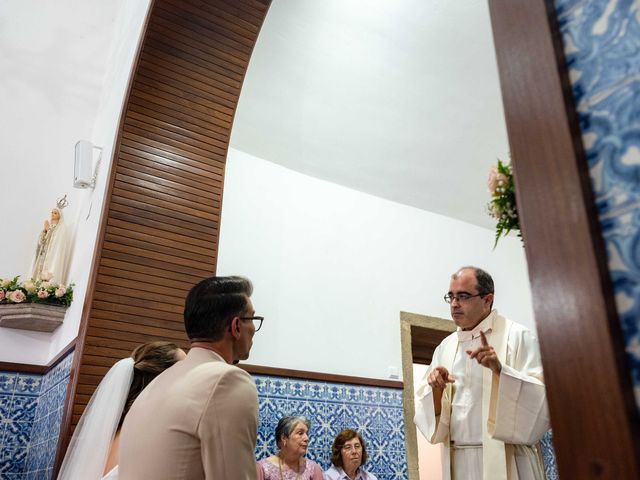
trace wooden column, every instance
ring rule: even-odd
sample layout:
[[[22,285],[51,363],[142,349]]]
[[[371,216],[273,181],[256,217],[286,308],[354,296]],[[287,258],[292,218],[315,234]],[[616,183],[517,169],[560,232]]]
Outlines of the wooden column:
[[[73,365],[56,464],[58,470],[71,433],[95,388],[113,363],[126,356],[140,343],[157,339],[170,340],[187,347],[182,318],[184,297],[194,283],[215,273],[217,256],[225,164],[232,124],[247,65],[271,0],[154,0],[125,103],[111,170],[102,222]]]
[[[640,445],[639,426],[608,269],[572,95],[552,1],[539,0],[489,0],[508,132],[517,189],[517,196],[530,276],[536,324],[539,335],[560,476],[565,479],[640,479]]]

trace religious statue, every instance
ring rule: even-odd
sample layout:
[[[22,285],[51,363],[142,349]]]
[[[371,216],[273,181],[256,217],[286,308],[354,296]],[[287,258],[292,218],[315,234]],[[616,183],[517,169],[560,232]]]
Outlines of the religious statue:
[[[30,277],[34,280],[40,280],[63,284],[67,283],[67,274],[69,260],[71,237],[69,234],[68,228],[64,221],[64,215],[63,210],[68,204],[65,196],[57,201],[56,206],[51,211],[50,220],[45,220],[43,229],[39,235],[35,254],[30,271]]]

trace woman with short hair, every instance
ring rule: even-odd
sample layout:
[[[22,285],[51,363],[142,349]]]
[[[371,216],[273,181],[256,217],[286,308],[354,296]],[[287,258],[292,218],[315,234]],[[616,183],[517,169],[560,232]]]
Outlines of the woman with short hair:
[[[361,435],[353,429],[345,429],[337,435],[333,443],[331,460],[333,465],[324,473],[324,480],[377,480],[374,475],[366,471],[362,465],[366,463],[368,459],[365,442]]]
[[[279,450],[277,454],[271,456],[257,463],[258,480],[323,480],[322,470],[318,464],[303,457],[308,451],[310,423],[305,416],[285,416],[279,420],[275,433],[277,446]]]

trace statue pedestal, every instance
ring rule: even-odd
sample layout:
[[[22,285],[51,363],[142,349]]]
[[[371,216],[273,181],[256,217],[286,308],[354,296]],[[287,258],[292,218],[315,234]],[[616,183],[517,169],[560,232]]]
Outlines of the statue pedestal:
[[[37,331],[46,332],[51,332],[61,325],[64,319],[67,308],[63,306],[40,304],[29,303],[27,304],[4,304],[0,305],[0,327]]]

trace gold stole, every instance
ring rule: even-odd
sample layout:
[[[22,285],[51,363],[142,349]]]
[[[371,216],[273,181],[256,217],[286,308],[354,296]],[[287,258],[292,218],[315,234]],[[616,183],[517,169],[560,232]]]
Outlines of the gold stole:
[[[506,453],[505,449],[511,447],[489,437],[488,428],[493,431],[499,381],[499,376],[494,374],[490,369],[485,368],[483,374],[483,392],[482,413],[483,435],[483,478],[489,480],[508,480],[507,472]],[[444,442],[443,457],[443,466],[449,465],[449,469],[443,472],[443,480],[451,480],[451,462],[449,428],[451,415],[452,387],[449,383],[443,393],[441,415],[434,437]],[[491,333],[487,335],[487,341],[494,349],[501,363],[505,365],[508,335],[512,323],[494,311],[490,314],[492,318]],[[442,357],[442,364],[451,372],[459,343],[456,338],[445,346]],[[466,356],[466,351],[460,353]]]

